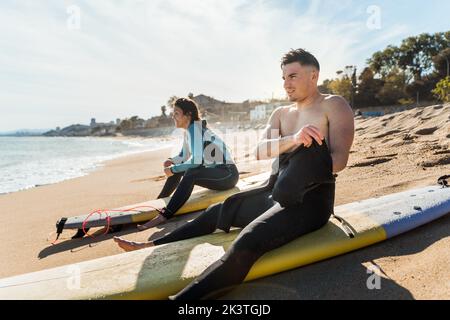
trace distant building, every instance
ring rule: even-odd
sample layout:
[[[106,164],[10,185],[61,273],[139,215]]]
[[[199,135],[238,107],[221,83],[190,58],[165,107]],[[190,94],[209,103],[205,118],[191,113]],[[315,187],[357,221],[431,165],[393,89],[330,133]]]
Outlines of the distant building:
[[[278,102],[276,103],[271,103],[258,105],[252,110],[250,110],[250,120],[253,121],[263,120],[267,118],[272,114],[275,109],[285,104],[285,103]]]
[[[98,125],[90,131],[90,135],[97,136],[108,136],[115,135],[116,129],[117,128],[115,124],[113,123],[111,124],[104,124]]]
[[[231,111],[227,113],[231,121],[244,121],[248,119],[248,112],[244,111],[236,112]]]
[[[145,128],[146,122],[146,120],[138,118],[134,122],[134,129],[138,129]]]
[[[122,119],[118,118],[116,120],[116,125],[120,125],[121,120]]]

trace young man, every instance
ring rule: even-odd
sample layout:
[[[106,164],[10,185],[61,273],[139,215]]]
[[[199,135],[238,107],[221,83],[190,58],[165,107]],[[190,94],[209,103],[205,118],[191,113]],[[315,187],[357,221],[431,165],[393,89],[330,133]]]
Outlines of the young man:
[[[256,149],[257,159],[277,158],[274,171],[267,185],[261,188],[237,194],[230,197],[222,203],[211,206],[198,218],[163,237],[147,243],[134,243],[116,238],[117,243],[126,250],[132,250],[190,238],[214,232],[217,228],[228,232],[231,227],[244,228],[223,257],[211,265],[194,281],[171,299],[191,299],[212,298],[224,293],[243,281],[254,263],[265,253],[283,245],[307,233],[317,230],[327,223],[334,208],[335,176],[333,175],[346,167],[354,135],[353,113],[347,102],[339,96],[324,95],[319,92],[317,86],[320,68],[317,59],[307,51],[299,49],[288,52],[283,58],[281,64],[285,89],[292,105],[275,110],[271,117],[263,139]]]

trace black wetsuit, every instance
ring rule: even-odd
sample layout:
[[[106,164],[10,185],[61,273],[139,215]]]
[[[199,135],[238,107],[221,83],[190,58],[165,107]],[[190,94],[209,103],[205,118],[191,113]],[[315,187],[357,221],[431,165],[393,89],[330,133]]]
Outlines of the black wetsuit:
[[[198,299],[213,298],[230,290],[243,281],[254,263],[265,253],[281,246],[305,234],[318,229],[327,223],[333,210],[335,189],[335,178],[332,173],[332,159],[324,140],[322,146],[315,143],[309,148],[301,147],[291,153],[281,155],[279,159],[279,169],[277,173],[272,175],[267,184],[263,187],[234,195],[230,197],[222,203],[211,206],[202,214],[192,222],[188,223],[165,236],[154,241],[156,245],[177,241],[207,234],[214,232],[217,228],[228,232],[231,227],[238,227],[243,229],[222,258],[211,265],[195,280],[176,295],[170,298],[177,299]],[[279,210],[269,210],[275,206],[277,202],[283,207]]]

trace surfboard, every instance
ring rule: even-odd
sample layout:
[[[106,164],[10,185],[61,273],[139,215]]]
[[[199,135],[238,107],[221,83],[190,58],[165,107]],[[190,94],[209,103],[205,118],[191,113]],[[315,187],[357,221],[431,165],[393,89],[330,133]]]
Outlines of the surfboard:
[[[107,214],[87,214],[67,218],[63,218],[56,223],[58,233],[65,229],[82,229],[85,223],[84,228],[100,227],[108,225],[112,226],[143,222],[153,219],[158,213],[156,209],[163,209],[168,203],[171,197],[167,197],[126,206],[112,210]],[[205,209],[210,205],[224,201],[228,197],[236,193],[248,190],[257,186],[267,180],[270,174],[266,173],[257,175],[242,179],[238,183],[234,188],[223,191],[217,191],[204,189],[192,194],[190,198],[175,215],[180,215]],[[109,216],[109,222],[106,221]]]
[[[180,290],[205,270],[208,266],[221,257],[238,234],[239,230],[235,229],[228,233],[219,232],[205,236],[167,244],[151,248],[135,251],[8,278],[0,279],[0,299],[164,299]],[[450,188],[431,186],[389,195],[337,206],[335,212],[339,219],[332,218],[323,228],[299,238],[277,249],[267,253],[257,261],[244,281],[252,280],[299,267],[336,256],[380,242],[406,232],[450,213]]]

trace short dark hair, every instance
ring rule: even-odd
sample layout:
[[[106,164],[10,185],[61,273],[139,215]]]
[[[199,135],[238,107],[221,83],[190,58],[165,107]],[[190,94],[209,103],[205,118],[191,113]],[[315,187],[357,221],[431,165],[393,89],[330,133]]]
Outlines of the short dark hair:
[[[309,52],[303,49],[291,49],[289,52],[284,55],[281,61],[281,67],[282,67],[288,64],[296,62],[300,63],[303,66],[314,66],[319,72],[320,70],[320,65],[317,59]]]
[[[177,107],[181,109],[184,115],[190,115],[191,117],[191,122],[198,121],[200,120],[200,115],[199,108],[196,102],[190,99],[186,98],[178,98],[173,104],[174,107]]]

